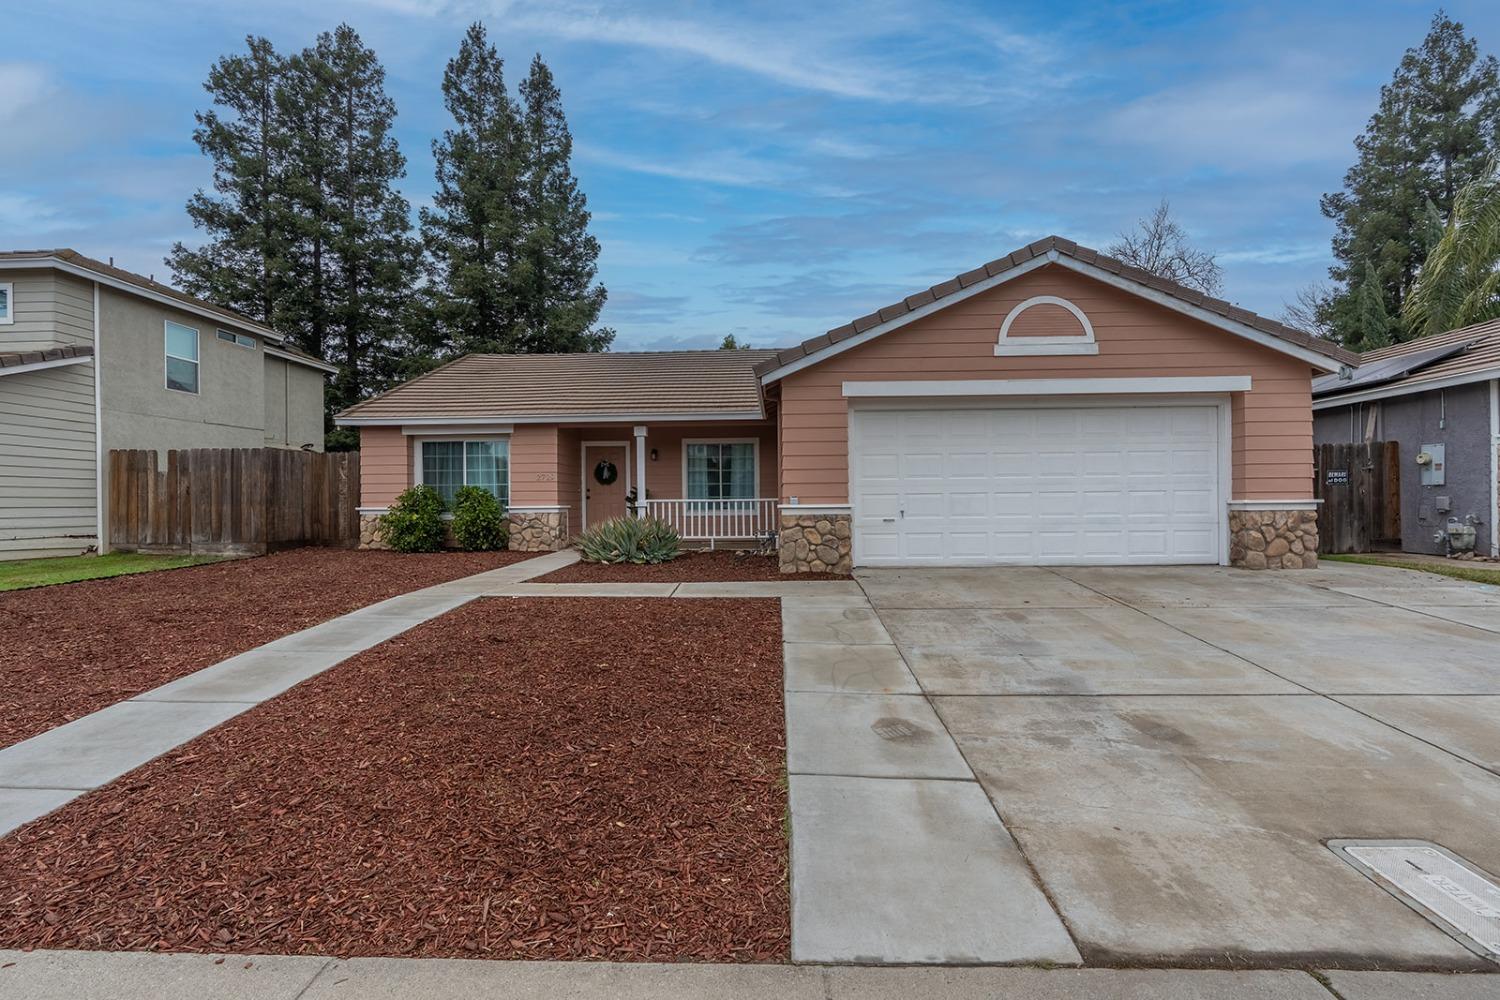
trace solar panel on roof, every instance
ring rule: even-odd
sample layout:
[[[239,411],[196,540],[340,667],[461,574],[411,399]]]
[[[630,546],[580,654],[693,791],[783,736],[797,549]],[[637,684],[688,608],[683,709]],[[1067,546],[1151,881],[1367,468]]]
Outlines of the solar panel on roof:
[[[1392,381],[1427,366],[1462,352],[1468,348],[1472,340],[1441,345],[1369,363],[1356,368],[1350,378],[1343,378],[1337,374],[1321,376],[1313,381],[1312,392],[1314,396],[1346,391],[1355,388],[1365,388]]]

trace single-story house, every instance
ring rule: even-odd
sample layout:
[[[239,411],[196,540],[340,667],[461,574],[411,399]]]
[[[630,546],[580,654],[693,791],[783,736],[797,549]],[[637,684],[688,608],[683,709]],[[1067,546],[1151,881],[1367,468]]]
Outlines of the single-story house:
[[[509,506],[516,548],[555,548],[581,529],[636,508],[673,522],[687,539],[778,538],[781,568],[788,572],[908,565],[1209,563],[1282,568],[1316,564],[1317,509],[1312,484],[1312,378],[1353,362],[1355,356],[1333,344],[1052,236],[789,349],[533,356],[468,355],[343,412],[336,422],[361,429],[363,543],[379,544],[378,518],[403,488],[428,482],[447,495],[466,481],[492,487]]]
[[[252,448],[268,447],[322,449],[324,430],[324,380],[334,368],[293,348],[276,330],[155,281],[66,249],[0,252],[0,560],[71,554],[107,548],[108,452],[113,449]]]
[[[1354,368],[1320,377],[1313,383],[1316,444],[1393,441],[1399,445],[1401,547],[1404,551],[1437,554],[1448,552],[1448,523],[1474,527],[1476,552],[1500,557],[1500,415],[1500,320],[1494,320],[1364,353]]]

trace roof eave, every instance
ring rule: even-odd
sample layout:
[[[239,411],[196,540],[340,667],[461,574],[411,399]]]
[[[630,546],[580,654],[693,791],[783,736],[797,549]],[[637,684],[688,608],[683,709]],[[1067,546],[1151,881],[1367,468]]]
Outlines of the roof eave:
[[[131,294],[224,324],[236,326],[276,344],[284,342],[285,336],[246,317],[228,315],[204,304],[198,305],[63,259],[54,255],[25,258],[12,258],[0,259],[0,270],[24,270],[38,268],[51,268]]]
[[[609,423],[649,424],[654,423],[684,423],[761,422],[767,420],[763,407],[758,410],[690,413],[630,412],[587,414],[501,414],[434,417],[420,414],[365,416],[348,411],[334,416],[335,425],[352,427],[373,426],[466,426],[488,424],[572,424],[579,425]]]

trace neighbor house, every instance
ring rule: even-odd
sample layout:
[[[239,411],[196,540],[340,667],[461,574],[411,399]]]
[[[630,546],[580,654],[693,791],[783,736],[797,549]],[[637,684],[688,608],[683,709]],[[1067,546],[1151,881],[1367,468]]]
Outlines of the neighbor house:
[[[379,545],[379,517],[406,486],[428,482],[448,497],[463,482],[487,486],[509,504],[516,548],[558,548],[577,530],[637,510],[669,520],[691,541],[775,540],[785,572],[901,565],[1220,563],[1275,568],[1315,565],[1317,508],[1312,484],[1312,378],[1355,360],[1341,348],[1053,236],[787,350],[467,356],[341,413],[336,421],[361,430],[363,543]]]
[[[1396,442],[1399,459],[1400,547],[1407,552],[1447,553],[1449,523],[1474,528],[1477,553],[1500,557],[1499,510],[1496,485],[1500,483],[1500,321],[1491,321],[1364,353],[1355,367],[1314,381],[1315,443]]]
[[[157,282],[67,250],[0,252],[0,559],[79,553],[101,545],[107,502],[107,453],[112,449],[249,448],[323,448],[324,376],[335,369],[290,347],[276,331]]]

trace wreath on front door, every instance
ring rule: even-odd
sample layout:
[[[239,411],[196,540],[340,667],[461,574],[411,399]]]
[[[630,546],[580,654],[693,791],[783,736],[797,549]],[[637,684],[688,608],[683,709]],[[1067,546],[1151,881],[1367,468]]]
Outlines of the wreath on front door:
[[[614,463],[606,459],[601,459],[594,468],[593,475],[596,482],[602,485],[610,485],[618,479],[618,470]]]

